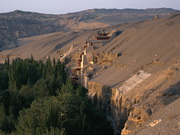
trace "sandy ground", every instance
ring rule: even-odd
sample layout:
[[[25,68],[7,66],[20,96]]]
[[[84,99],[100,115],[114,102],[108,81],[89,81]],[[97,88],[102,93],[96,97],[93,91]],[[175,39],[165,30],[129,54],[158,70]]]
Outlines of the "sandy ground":
[[[180,109],[180,99],[177,99],[177,100],[170,104],[164,108],[160,110],[156,113],[155,113],[151,119],[145,123],[144,122],[144,126],[139,129],[139,131],[137,131],[133,134],[131,135],[179,135],[180,131],[180,113],[179,115]]]

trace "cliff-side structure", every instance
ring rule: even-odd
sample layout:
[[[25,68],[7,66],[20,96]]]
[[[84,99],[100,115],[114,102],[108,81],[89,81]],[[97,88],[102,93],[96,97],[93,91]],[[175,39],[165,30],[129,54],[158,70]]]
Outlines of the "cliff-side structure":
[[[84,47],[83,45],[82,51],[77,59],[77,65],[74,67],[72,69],[71,79],[77,80],[77,82],[81,83],[84,87],[88,89],[88,83],[94,72],[93,64],[97,63],[96,62],[96,60],[94,56],[94,51],[103,46],[104,46],[116,37],[116,30],[113,30],[110,32],[109,33],[104,30],[99,30],[95,36],[94,35],[94,40],[89,40],[84,42]],[[66,56],[72,52],[73,48],[72,46],[65,54],[60,53],[60,58],[61,62],[65,62],[65,60]]]

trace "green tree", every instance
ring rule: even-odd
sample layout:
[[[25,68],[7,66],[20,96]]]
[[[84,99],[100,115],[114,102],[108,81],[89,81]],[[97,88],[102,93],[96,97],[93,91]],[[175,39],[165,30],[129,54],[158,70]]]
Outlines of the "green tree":
[[[58,61],[47,59],[48,60],[44,63],[41,61],[35,61],[33,56],[29,59],[24,60],[20,59],[13,60],[12,64],[9,64],[8,59],[5,64],[1,65],[0,66],[0,132],[1,134],[18,135],[24,134],[31,135],[96,135],[94,134],[103,135],[109,135],[113,133],[111,127],[108,122],[107,122],[102,109],[92,105],[87,98],[87,89],[71,81],[67,75],[67,71],[65,69],[65,65]]]

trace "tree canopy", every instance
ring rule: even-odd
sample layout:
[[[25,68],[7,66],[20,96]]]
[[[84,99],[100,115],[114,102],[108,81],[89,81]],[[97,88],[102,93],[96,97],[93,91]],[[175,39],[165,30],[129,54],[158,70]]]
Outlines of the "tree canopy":
[[[59,61],[47,59],[46,62],[36,61],[32,57],[24,60],[22,59],[14,59],[11,65],[8,58],[5,63],[0,65],[0,134],[19,135],[86,135],[109,135],[113,134],[112,128],[106,120],[103,110],[98,107],[91,104],[87,97],[87,89],[80,85],[75,83],[70,80],[65,69],[65,65]]]

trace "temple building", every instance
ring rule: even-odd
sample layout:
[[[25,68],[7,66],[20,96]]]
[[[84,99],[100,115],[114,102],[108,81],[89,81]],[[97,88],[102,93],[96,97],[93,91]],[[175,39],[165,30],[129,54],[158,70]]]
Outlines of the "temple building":
[[[88,40],[87,42],[87,46],[90,47],[91,46],[95,49],[99,48],[105,45],[111,41],[111,40],[115,38],[116,34],[116,30],[113,30],[110,32],[109,33],[104,30],[100,30],[102,31],[98,31],[96,35],[94,36],[94,40]]]

